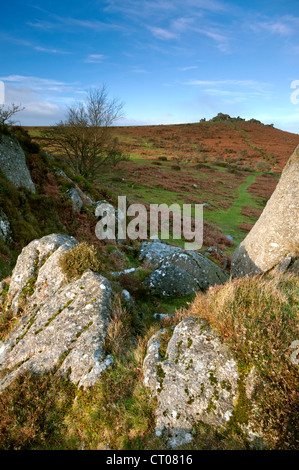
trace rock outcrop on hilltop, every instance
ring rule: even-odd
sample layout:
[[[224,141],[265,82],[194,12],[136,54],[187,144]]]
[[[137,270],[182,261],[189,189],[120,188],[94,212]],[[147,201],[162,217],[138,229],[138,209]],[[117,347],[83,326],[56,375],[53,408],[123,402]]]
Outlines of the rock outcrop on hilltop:
[[[257,222],[236,250],[232,258],[231,267],[232,276],[237,277],[261,273],[264,273],[276,267],[284,271],[289,270],[294,271],[299,273],[298,259],[299,247],[299,145],[298,145],[286,165],[283,171],[279,182],[275,190],[270,198]]]
[[[17,139],[10,135],[0,135],[0,169],[11,183],[13,183],[18,189],[23,187],[34,194],[36,190],[29,171],[26,164],[26,158],[24,152]]]
[[[21,306],[25,313],[0,347],[0,391],[9,385],[16,376],[29,369],[37,373],[55,369],[79,386],[88,387],[96,383],[105,368],[112,363],[112,357],[106,355],[103,346],[108,325],[112,290],[109,281],[99,274],[88,270],[78,279],[68,283],[60,267],[60,257],[78,242],[72,237],[53,234],[31,242],[20,254],[13,273],[7,297],[6,305],[15,315]]]

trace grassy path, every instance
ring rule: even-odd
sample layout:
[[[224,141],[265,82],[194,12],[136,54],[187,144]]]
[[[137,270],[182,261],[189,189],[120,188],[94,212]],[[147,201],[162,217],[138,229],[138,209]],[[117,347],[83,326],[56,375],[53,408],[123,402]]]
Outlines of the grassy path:
[[[238,197],[227,211],[219,211],[206,215],[207,220],[217,223],[221,228],[225,235],[231,235],[234,239],[237,245],[241,242],[243,238],[240,232],[239,225],[244,221],[244,217],[241,213],[242,207],[245,206],[258,207],[256,202],[247,190],[247,189],[255,180],[257,174],[253,174],[248,176],[247,180],[238,187]]]

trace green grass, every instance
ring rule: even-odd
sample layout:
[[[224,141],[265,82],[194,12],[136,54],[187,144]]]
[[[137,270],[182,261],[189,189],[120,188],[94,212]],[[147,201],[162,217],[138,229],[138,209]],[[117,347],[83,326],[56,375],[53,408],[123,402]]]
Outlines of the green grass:
[[[219,225],[222,230],[225,234],[230,235],[234,238],[236,244],[240,243],[244,237],[244,233],[241,232],[239,228],[240,224],[245,220],[241,212],[243,206],[260,207],[255,200],[246,189],[255,181],[255,179],[258,174],[259,173],[255,173],[248,176],[246,181],[238,186],[238,196],[229,209],[225,211],[221,211],[211,212],[207,214],[207,219]]]
[[[134,174],[134,167],[147,166],[151,164],[151,160],[145,159],[140,159],[139,155],[135,154],[131,162],[132,167],[129,173],[122,170],[116,170],[116,175],[112,177],[114,189],[118,194],[127,196],[129,203],[134,202],[150,204],[166,204],[169,206],[175,203],[180,205],[182,211],[183,206],[186,202],[190,203],[190,199],[194,193],[194,203],[199,200],[207,202],[213,206],[213,211],[204,211],[204,221],[213,223],[220,228],[224,235],[230,235],[234,238],[236,246],[242,241],[245,235],[243,230],[239,227],[243,223],[255,223],[256,219],[249,219],[241,214],[243,206],[251,207],[261,209],[263,208],[262,204],[247,191],[248,187],[254,182],[256,177],[261,172],[254,172],[248,175],[245,180],[236,188],[228,188],[227,182],[223,187],[228,194],[224,196],[213,192],[206,192],[203,188],[195,189],[190,185],[190,190],[182,189],[179,193],[177,190],[163,189],[157,180],[156,187],[151,187],[153,183],[149,181],[149,187],[146,182],[139,183],[130,178],[130,174]],[[208,182],[212,175],[194,167],[194,165],[186,163],[180,163],[181,170],[179,174],[183,175],[192,170],[192,177],[199,182],[199,186],[201,181]],[[219,181],[219,186],[223,181],[222,175],[229,174],[229,168],[213,166],[214,171],[213,176],[214,183]],[[177,179],[178,173],[170,167],[173,163],[172,161],[163,162],[157,167],[161,172],[161,176],[167,172],[168,176],[172,172]],[[169,242],[182,247],[184,246],[184,240],[174,240],[170,230],[170,237]],[[230,205],[229,209],[225,210],[221,209],[221,205],[224,201]],[[99,181],[102,185],[107,179],[107,175],[103,174]],[[229,254],[234,248],[229,247],[226,254]],[[194,217],[194,207],[192,207],[192,217]]]

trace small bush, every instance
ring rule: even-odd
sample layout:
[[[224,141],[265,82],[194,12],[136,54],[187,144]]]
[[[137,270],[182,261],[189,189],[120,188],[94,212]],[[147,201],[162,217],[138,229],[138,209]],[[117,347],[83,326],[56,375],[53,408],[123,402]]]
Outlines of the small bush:
[[[178,165],[173,165],[172,164],[171,169],[178,171],[182,170],[180,169],[182,168]]]
[[[24,151],[25,152],[29,154],[36,154],[38,153],[40,149],[39,145],[35,142],[32,141],[30,136],[28,132],[23,128],[19,126],[12,128],[12,132],[19,142]]]
[[[102,266],[99,253],[95,246],[90,245],[86,242],[81,242],[62,256],[60,260],[60,265],[66,275],[68,280],[81,277],[84,272],[89,269],[97,272],[101,270]]]
[[[254,164],[256,170],[266,172],[264,171],[269,171],[271,168],[271,164],[265,161],[259,161]]]

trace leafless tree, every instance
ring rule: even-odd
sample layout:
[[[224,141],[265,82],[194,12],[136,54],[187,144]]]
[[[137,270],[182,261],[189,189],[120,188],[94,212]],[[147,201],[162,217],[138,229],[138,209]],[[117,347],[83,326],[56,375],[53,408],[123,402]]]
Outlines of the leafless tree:
[[[125,158],[119,149],[116,141],[111,134],[111,125],[122,116],[123,104],[117,99],[110,99],[106,87],[91,89],[87,95],[85,100],[77,103],[68,108],[66,118],[44,132],[44,136],[46,140],[46,146],[50,148],[52,153],[66,159],[71,168],[74,172],[83,176],[89,179],[95,178],[100,168],[104,164],[114,164]]]
[[[12,103],[10,106],[2,105],[0,105],[0,126],[11,125],[15,124],[15,121],[11,119],[15,114],[25,109],[23,106]]]

